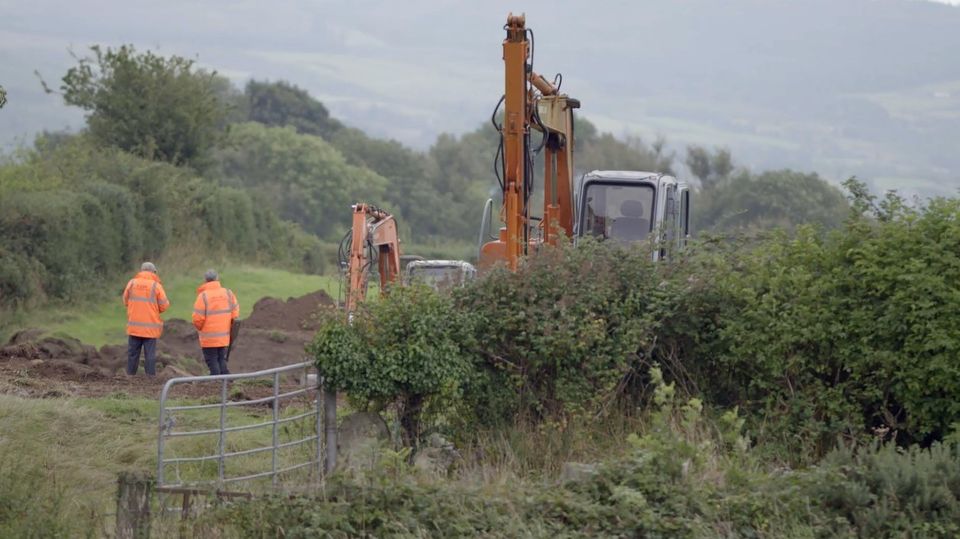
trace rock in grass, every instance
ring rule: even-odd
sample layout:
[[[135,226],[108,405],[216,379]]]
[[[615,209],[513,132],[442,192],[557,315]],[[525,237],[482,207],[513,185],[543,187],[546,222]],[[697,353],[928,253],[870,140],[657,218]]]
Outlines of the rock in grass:
[[[429,438],[426,443],[417,453],[414,459],[414,467],[428,473],[443,476],[448,475],[462,459],[460,454],[452,443],[448,441],[441,435],[434,433]]]
[[[591,464],[572,462],[566,462],[562,465],[560,477],[561,483],[582,481],[588,479],[597,473],[597,464]]]
[[[390,444],[389,430],[385,422],[377,413],[367,412],[358,412],[345,417],[338,429],[338,450],[337,469],[341,471],[358,471],[372,468],[378,463],[383,448]]]

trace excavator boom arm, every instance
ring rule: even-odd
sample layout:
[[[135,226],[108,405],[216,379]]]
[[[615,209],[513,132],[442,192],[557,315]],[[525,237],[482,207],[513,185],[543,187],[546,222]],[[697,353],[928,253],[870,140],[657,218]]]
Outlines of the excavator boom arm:
[[[512,270],[516,270],[519,260],[532,244],[535,248],[540,240],[555,246],[561,233],[572,238],[574,214],[573,185],[573,109],[579,108],[579,102],[560,93],[560,87],[533,70],[530,44],[524,16],[510,13],[505,26],[506,37],[503,42],[504,80],[504,115],[500,130],[503,155],[502,207],[501,215],[505,224],[498,239],[481,246],[480,265],[485,268],[501,260]],[[545,153],[543,226],[541,238],[530,239],[531,221],[529,203],[533,187],[531,128],[542,131],[546,138]]]
[[[368,204],[358,203],[353,206],[350,252],[348,259],[348,274],[349,288],[346,299],[346,312],[353,313],[366,296],[370,267],[372,263],[371,254],[376,251],[381,291],[385,291],[386,287],[397,280],[400,270],[400,252],[396,221],[389,213]]]

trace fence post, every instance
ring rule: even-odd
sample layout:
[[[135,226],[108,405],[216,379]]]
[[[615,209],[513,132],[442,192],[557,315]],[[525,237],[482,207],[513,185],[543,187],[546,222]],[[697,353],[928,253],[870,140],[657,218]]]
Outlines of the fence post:
[[[332,472],[336,466],[337,458],[337,395],[336,391],[324,383],[323,390],[324,407],[325,439],[326,453],[325,472],[328,474]]]
[[[149,539],[151,524],[151,506],[153,494],[154,480],[143,474],[125,472],[118,475],[118,486],[116,520],[116,539]]]
[[[218,443],[218,451],[219,455],[218,464],[218,486],[222,488],[225,474],[225,437],[226,413],[227,391],[227,378],[222,379],[220,410],[220,428]]]
[[[278,423],[279,417],[279,396],[280,374],[274,372],[273,383],[273,405],[272,409],[273,413],[272,438],[272,466],[271,470],[272,476],[272,484],[275,488],[278,484],[278,477],[277,473],[278,465],[278,455],[277,453],[279,441]]]
[[[323,431],[324,409],[323,380],[318,373],[315,381],[316,417],[315,424],[316,446],[316,476],[320,481],[324,476],[325,469],[324,462],[324,455],[323,451],[325,446]]]

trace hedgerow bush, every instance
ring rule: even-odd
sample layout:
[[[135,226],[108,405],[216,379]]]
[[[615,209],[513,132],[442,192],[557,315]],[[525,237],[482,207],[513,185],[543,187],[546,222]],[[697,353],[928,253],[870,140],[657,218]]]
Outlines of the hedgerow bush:
[[[363,406],[373,404],[374,409],[381,409],[390,403],[398,405],[401,425],[407,445],[415,445],[420,432],[420,418],[425,409],[438,404],[428,401],[440,399],[448,403],[467,374],[469,366],[463,350],[464,342],[461,325],[450,298],[421,285],[394,287],[385,299],[368,303],[348,321],[341,312],[329,312],[308,349],[317,359],[317,365],[330,387],[347,392],[355,402]]]
[[[52,298],[70,300],[120,273],[128,272],[144,259],[156,259],[173,246],[211,253],[226,252],[240,259],[255,260],[303,271],[323,270],[319,240],[288,223],[283,222],[240,190],[219,187],[189,170],[141,159],[117,150],[95,148],[79,136],[60,145],[29,152],[0,168],[0,307],[30,306]]]
[[[517,273],[497,272],[456,293],[455,303],[469,320],[475,346],[469,349],[478,376],[470,382],[466,398],[472,399],[480,420],[489,415],[483,408],[492,407],[500,417],[566,421],[575,416],[594,417],[614,408],[624,398],[634,402],[644,393],[642,375],[652,360],[666,361],[675,366],[679,351],[689,348],[685,329],[692,302],[706,283],[683,279],[684,264],[654,264],[649,246],[630,251],[586,240],[577,246],[552,249],[526,260]]]
[[[816,443],[822,447],[832,446],[838,436],[857,437],[872,433],[906,442],[940,440],[960,417],[960,322],[956,308],[960,301],[960,213],[960,199],[935,199],[923,207],[910,207],[892,193],[880,202],[867,194],[860,183],[849,183],[855,212],[842,230],[826,235],[804,228],[793,237],[778,236],[749,251],[732,255],[717,266],[718,284],[727,300],[712,339],[701,351],[708,373],[700,387],[715,402],[742,404],[752,411],[770,434],[784,437],[793,443]]]
[[[960,320],[956,312],[960,296],[960,199],[937,199],[913,208],[893,194],[877,201],[858,182],[848,182],[853,212],[842,229],[827,233],[808,227],[742,242],[705,239],[667,261],[652,263],[649,250],[628,250],[588,241],[543,252],[526,260],[517,272],[496,271],[453,293],[452,308],[442,317],[421,316],[413,298],[399,296],[408,303],[404,321],[426,335],[447,335],[466,363],[443,375],[458,396],[448,414],[465,426],[519,421],[562,425],[648,402],[647,368],[655,360],[683,393],[702,397],[711,405],[741,408],[755,437],[779,441],[787,460],[815,458],[835,446],[837,440],[892,439],[901,444],[941,440],[960,419]],[[381,348],[406,337],[399,331],[376,343]],[[351,358],[326,358],[321,367],[328,369]],[[350,346],[365,350],[368,340],[357,336]],[[394,300],[386,297],[382,310]]]

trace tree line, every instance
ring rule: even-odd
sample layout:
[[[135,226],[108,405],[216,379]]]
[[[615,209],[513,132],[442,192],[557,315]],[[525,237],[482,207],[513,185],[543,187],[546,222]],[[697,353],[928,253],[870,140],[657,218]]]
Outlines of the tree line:
[[[116,49],[92,48],[92,56],[82,59],[65,75],[61,89],[66,102],[88,110],[88,134],[100,144],[117,147],[145,157],[189,166],[221,184],[254,189],[261,196],[265,189],[274,190],[266,200],[285,218],[322,237],[332,240],[348,222],[348,201],[357,198],[373,200],[397,214],[408,238],[426,241],[472,241],[476,235],[482,204],[494,189],[493,160],[499,138],[488,122],[461,136],[441,134],[429,149],[420,153],[395,141],[374,138],[333,118],[324,104],[290,83],[250,80],[242,90],[218,74],[195,68],[192,61],[175,56],[164,58],[126,46]],[[684,164],[701,188],[697,224],[703,229],[724,229],[815,222],[835,227],[842,193],[817,176],[778,170],[759,174],[736,168],[729,150],[688,146]],[[632,135],[622,139],[600,131],[585,118],[578,117],[574,153],[577,174],[596,169],[642,170],[676,174],[682,171],[662,138],[648,142]],[[798,205],[800,199],[827,205]]]

